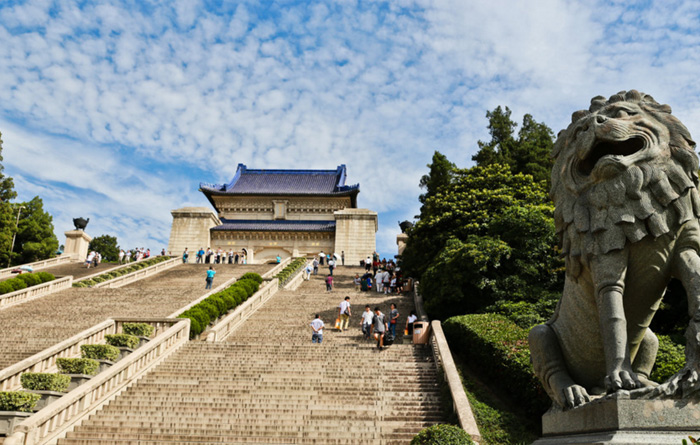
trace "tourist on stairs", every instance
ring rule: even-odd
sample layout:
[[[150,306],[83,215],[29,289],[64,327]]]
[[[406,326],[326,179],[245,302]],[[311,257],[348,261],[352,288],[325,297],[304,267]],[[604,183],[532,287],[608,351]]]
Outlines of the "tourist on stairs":
[[[381,312],[379,307],[376,307],[374,317],[373,317],[371,330],[373,333],[375,340],[377,340],[377,349],[382,350],[384,347],[384,339],[385,333],[387,329],[387,324],[385,315]]]
[[[396,326],[398,322],[399,315],[400,315],[397,309],[395,304],[392,303],[390,306],[391,309],[390,314],[389,330],[394,338],[396,338]]]
[[[216,272],[213,267],[214,266],[210,266],[206,273],[207,274],[206,281],[206,285],[205,289],[211,289],[212,287],[214,276]]]
[[[324,322],[320,318],[319,314],[316,314],[314,320],[310,324],[313,332],[312,335],[312,343],[322,343],[323,337],[323,332]]]
[[[332,291],[333,289],[333,277],[330,275],[328,275],[325,280],[326,284],[326,291]]]
[[[349,323],[349,319],[351,315],[350,298],[349,296],[346,296],[344,300],[339,304],[338,311],[340,322],[338,329],[340,331],[347,330]]]
[[[371,310],[369,305],[365,305],[365,310],[362,314],[361,325],[365,340],[369,339],[370,337],[371,326],[373,321],[374,315]]]

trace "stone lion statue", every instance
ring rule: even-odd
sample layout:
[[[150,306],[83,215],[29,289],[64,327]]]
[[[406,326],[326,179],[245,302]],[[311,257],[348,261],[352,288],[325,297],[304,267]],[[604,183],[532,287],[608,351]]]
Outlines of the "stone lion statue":
[[[535,372],[555,404],[564,409],[578,406],[590,401],[592,396],[628,390],[631,398],[688,398],[699,390],[700,352],[700,226],[700,196],[698,192],[698,159],[694,151],[695,144],[685,126],[671,114],[671,107],[657,103],[650,95],[631,90],[618,93],[607,99],[601,96],[593,98],[589,109],[575,112],[568,128],[560,132],[554,146],[551,196],[555,204],[555,223],[566,262],[565,289],[551,320],[532,329],[529,336],[532,360]],[[658,339],[648,327],[660,304],[668,283],[674,277],[680,280],[688,294],[691,323],[687,329],[686,366],[660,387],[648,379],[658,351]]]

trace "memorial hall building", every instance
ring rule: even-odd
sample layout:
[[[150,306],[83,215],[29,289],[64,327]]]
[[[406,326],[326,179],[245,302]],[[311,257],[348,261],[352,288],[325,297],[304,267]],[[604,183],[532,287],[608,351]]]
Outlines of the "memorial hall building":
[[[293,257],[309,257],[320,253],[345,255],[345,265],[356,265],[376,250],[377,212],[357,208],[357,196],[360,190],[359,184],[346,185],[346,165],[341,165],[334,170],[267,170],[249,169],[240,163],[234,177],[229,184],[200,184],[200,190],[212,205],[214,210],[204,207],[189,207],[171,211],[173,220],[168,250],[176,256],[188,248],[192,259],[200,247],[245,252],[249,263],[263,263],[275,260],[278,255],[282,258]]]

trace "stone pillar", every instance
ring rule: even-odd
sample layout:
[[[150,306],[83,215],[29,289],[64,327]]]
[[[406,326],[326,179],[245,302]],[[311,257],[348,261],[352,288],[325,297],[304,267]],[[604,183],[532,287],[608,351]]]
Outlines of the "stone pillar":
[[[401,256],[406,246],[406,242],[408,239],[408,235],[404,233],[400,233],[402,234],[397,235],[397,240],[396,240],[398,248],[398,255]]]
[[[71,255],[72,259],[79,261],[84,261],[88,254],[88,248],[92,238],[82,230],[65,231],[66,241],[64,249],[64,254]]]
[[[352,209],[349,208],[334,212],[336,223],[335,240],[334,253],[340,255],[344,250],[345,258],[345,264],[352,266],[359,266],[359,261],[373,254],[376,250],[376,233],[378,229],[378,224],[377,213],[373,211],[365,209]]]
[[[168,248],[168,251],[173,255],[180,256],[186,247],[190,254],[190,262],[194,257],[197,251],[201,247],[207,248],[211,246],[211,240],[210,229],[221,224],[221,222],[214,211],[205,207],[187,207],[171,211],[173,220]]]

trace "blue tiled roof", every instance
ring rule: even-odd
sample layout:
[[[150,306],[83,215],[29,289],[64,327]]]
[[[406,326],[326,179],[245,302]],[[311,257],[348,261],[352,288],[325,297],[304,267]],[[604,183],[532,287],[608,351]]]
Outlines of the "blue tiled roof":
[[[310,220],[302,221],[280,220],[239,220],[221,219],[222,224],[211,229],[215,231],[280,231],[331,232],[335,231],[336,221],[316,221]]]
[[[346,186],[346,165],[341,165],[335,170],[261,170],[249,169],[243,164],[239,164],[236,174],[229,184],[214,184],[200,183],[200,190],[207,195],[318,195],[356,195],[359,191],[359,184]]]

